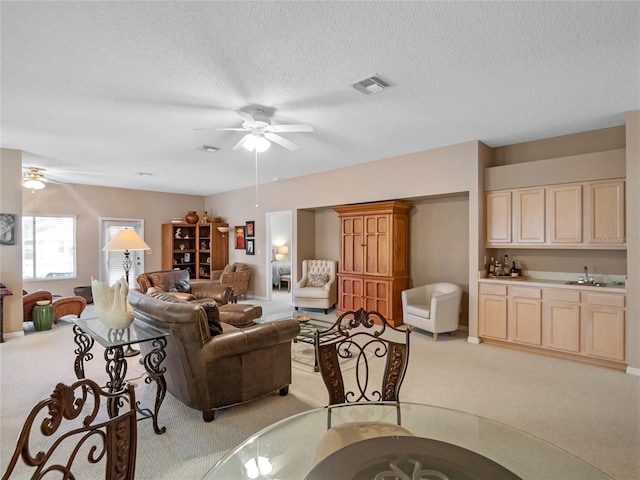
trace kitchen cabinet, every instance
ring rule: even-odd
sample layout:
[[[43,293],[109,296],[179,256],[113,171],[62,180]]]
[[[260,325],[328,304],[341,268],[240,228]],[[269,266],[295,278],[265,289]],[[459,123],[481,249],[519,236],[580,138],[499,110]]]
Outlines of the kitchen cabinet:
[[[228,262],[228,238],[226,233],[222,233],[217,230],[218,226],[228,226],[227,224],[217,223],[194,224],[182,223],[162,224],[162,270],[169,270],[173,269],[189,271],[191,279],[207,279],[211,277],[211,270],[222,270]]]
[[[582,185],[578,184],[560,185],[547,187],[549,208],[548,218],[549,244],[554,245],[581,244],[583,237],[583,206]]]
[[[623,179],[585,182],[486,192],[486,238],[485,247],[490,248],[512,247],[521,248],[621,249],[626,249],[625,228],[625,183]]]
[[[481,282],[479,286],[479,334],[485,341],[515,345],[534,351],[551,353],[575,359],[608,366],[623,367],[626,359],[625,345],[626,313],[626,294],[605,292],[580,287],[572,288],[532,287]]]
[[[542,326],[541,289],[530,287],[510,287],[508,289],[508,339],[513,342],[541,346]]]
[[[404,202],[391,201],[378,203],[340,206],[333,209],[338,213],[340,224],[340,260],[338,270],[338,313],[361,308],[378,311],[393,325],[401,325],[402,318],[401,292],[408,288],[409,273],[408,268],[409,211],[412,205]]]
[[[581,331],[580,324],[580,292],[575,290],[557,289],[544,289],[543,331],[543,346],[548,348],[571,353],[580,353],[580,348]]]
[[[544,187],[529,189],[519,189],[514,191],[514,208],[513,221],[515,221],[516,235],[516,242],[519,244],[544,244],[546,239],[545,231],[546,223],[545,225],[546,214],[545,209],[546,193]]]
[[[480,336],[503,340],[507,340],[507,287],[503,285],[498,285],[480,284],[479,321],[479,328]]]
[[[486,214],[487,236],[487,243],[494,244],[512,244],[512,192],[508,191],[486,192]]]
[[[585,295],[584,320],[586,332],[586,339],[585,352],[589,355],[614,360],[625,360],[625,303],[626,297],[621,295],[589,292]]]
[[[625,197],[624,180],[592,182],[587,185],[586,201],[588,212],[588,218],[586,238],[588,243],[592,245],[620,244],[625,243]]]

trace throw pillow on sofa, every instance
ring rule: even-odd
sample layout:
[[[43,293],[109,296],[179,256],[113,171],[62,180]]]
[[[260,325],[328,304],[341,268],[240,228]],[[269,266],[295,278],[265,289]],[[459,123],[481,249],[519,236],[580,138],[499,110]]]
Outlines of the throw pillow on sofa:
[[[216,302],[207,302],[201,304],[205,310],[207,316],[209,327],[210,333],[212,337],[224,333],[219,319],[219,311],[218,306]]]
[[[169,292],[165,291],[158,287],[151,287],[147,290],[146,294],[162,300],[166,300],[167,295],[177,299],[187,301],[193,301],[197,299],[193,294],[180,292]]]
[[[309,274],[308,286],[315,287],[322,287],[328,282],[329,278],[327,274]]]

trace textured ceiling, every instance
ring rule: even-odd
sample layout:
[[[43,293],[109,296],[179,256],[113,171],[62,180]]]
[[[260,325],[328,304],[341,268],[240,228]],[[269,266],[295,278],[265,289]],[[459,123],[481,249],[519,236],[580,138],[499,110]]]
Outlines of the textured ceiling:
[[[624,112],[640,108],[640,2],[59,2],[0,2],[1,31],[1,147],[24,150],[23,165],[43,167],[51,178],[75,183],[205,195],[250,186],[254,183],[254,160],[251,152],[231,150],[243,133],[193,129],[238,127],[243,123],[233,111],[258,104],[272,110],[272,123],[308,123],[315,132],[282,134],[301,147],[293,153],[277,145],[259,156],[259,182],[264,183],[473,140],[496,146],[624,124]],[[394,86],[379,94],[364,96],[350,85],[376,73]],[[196,150],[202,143],[220,148],[215,154]],[[137,176],[137,172],[153,173],[150,177]]]

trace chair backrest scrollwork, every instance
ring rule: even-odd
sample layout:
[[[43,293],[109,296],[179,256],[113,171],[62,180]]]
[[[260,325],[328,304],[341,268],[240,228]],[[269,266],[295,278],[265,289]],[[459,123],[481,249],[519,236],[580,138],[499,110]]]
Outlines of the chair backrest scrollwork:
[[[8,480],[14,472],[17,478],[25,478],[23,469],[16,469],[18,459],[22,458],[27,467],[35,469],[31,474],[31,479],[50,478],[75,479],[83,477],[77,473],[80,469],[74,461],[85,455],[90,464],[96,464],[106,458],[106,468],[104,476],[105,480],[130,480],[134,479],[137,441],[137,425],[134,387],[130,384],[120,392],[112,393],[104,391],[92,380],[82,379],[69,386],[62,383],[57,384],[50,397],[39,402],[30,412],[20,434],[14,453],[1,480]],[[115,402],[126,410],[112,418],[107,415],[106,410],[100,408],[102,398],[108,403]],[[43,437],[37,435],[39,430]]]

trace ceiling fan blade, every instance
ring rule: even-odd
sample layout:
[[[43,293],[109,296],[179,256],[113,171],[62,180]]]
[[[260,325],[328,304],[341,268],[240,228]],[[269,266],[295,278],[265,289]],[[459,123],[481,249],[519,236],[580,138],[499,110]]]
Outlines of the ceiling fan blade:
[[[243,128],[238,127],[236,128],[223,128],[207,127],[205,128],[195,128],[192,130],[197,131],[213,130],[222,131],[247,131]]]
[[[294,143],[281,136],[274,133],[266,132],[264,135],[267,139],[284,147],[290,150],[296,150],[299,146]]]
[[[40,180],[46,183],[48,183],[62,186],[67,187],[73,187],[77,186],[75,184],[63,182],[49,178],[41,177]]]
[[[292,124],[288,125],[271,125],[263,129],[268,132],[284,133],[289,132],[313,132],[313,128],[309,125],[303,124]]]
[[[233,150],[237,150],[241,148],[242,148],[243,145],[248,136],[252,134],[248,134],[244,136],[240,139],[240,141],[231,149]]]
[[[256,122],[252,115],[246,112],[240,110],[236,110],[236,112],[243,120],[243,121],[251,124],[255,124]]]

